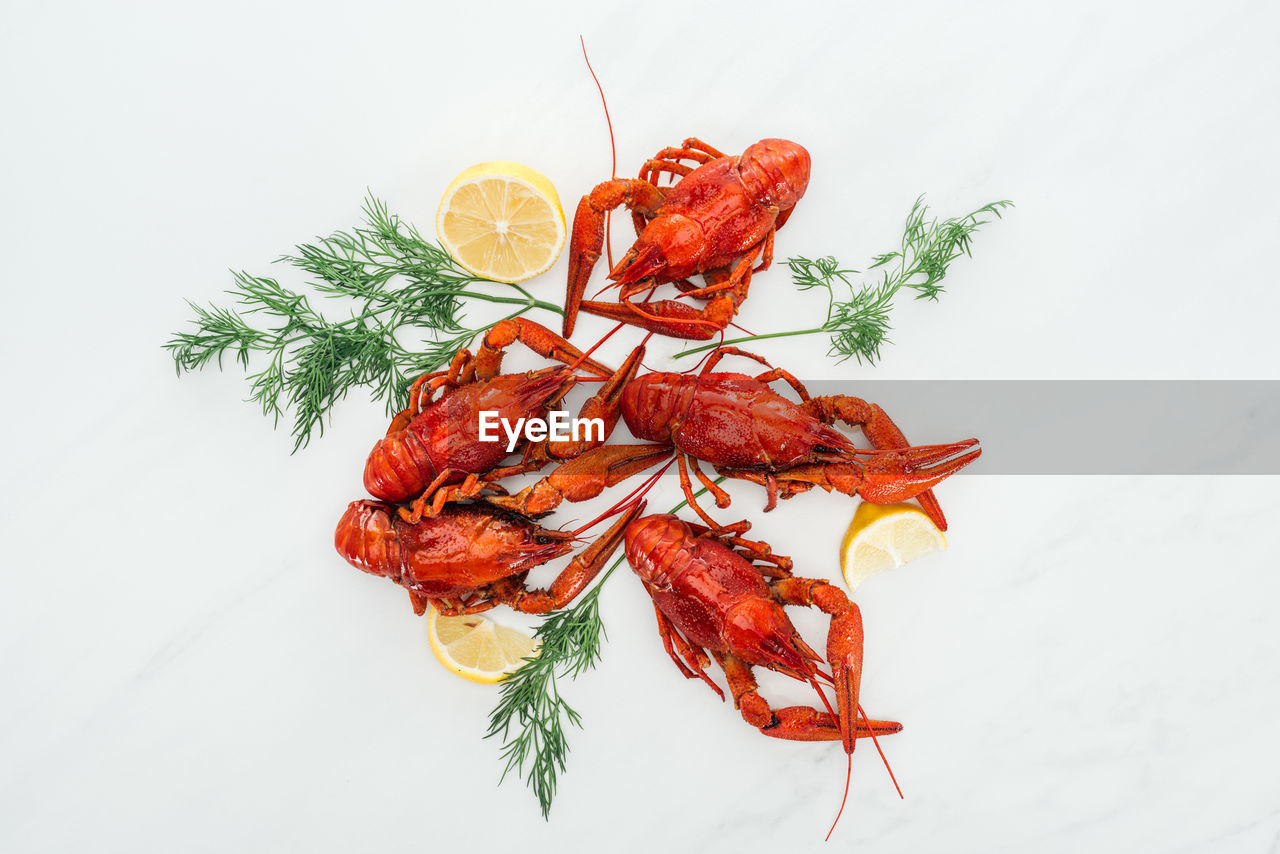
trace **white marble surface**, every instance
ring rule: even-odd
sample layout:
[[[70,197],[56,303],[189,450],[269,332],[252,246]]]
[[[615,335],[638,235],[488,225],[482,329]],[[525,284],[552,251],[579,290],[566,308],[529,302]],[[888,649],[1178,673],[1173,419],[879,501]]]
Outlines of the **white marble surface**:
[[[921,191],[945,214],[1008,196],[1019,208],[980,236],[938,305],[902,304],[882,365],[831,367],[818,339],[759,347],[805,378],[1060,378],[1276,378],[1277,14],[1274,3],[866,4],[660,9],[584,2],[557,19],[543,3],[498,14],[479,4],[218,4],[9,2],[0,29],[5,330],[0,340],[5,395],[0,614],[0,849],[7,851],[418,851],[448,843],[489,850],[817,850],[839,798],[845,763],[838,749],[765,740],[701,685],[681,679],[662,652],[644,594],[630,576],[615,576],[601,597],[610,635],[601,669],[565,689],[584,716],[549,824],[518,781],[498,786],[497,745],[480,739],[494,694],[439,670],[400,591],[348,568],[331,550],[332,524],[360,487],[360,463],[385,416],[359,395],[341,405],[325,438],[300,454],[249,405],[237,371],[176,378],[159,345],[189,317],[182,298],[217,299],[233,266],[259,271],[296,241],[354,223],[366,186],[426,228],[446,180],[469,163],[503,156],[549,173],[569,202],[609,171],[603,121],[575,39],[584,33],[611,102],[623,174],[656,149],[694,133],[733,151],[769,134],[802,140],[815,158],[812,188],[778,242],[779,255],[832,253],[856,266],[893,243],[910,202]],[[872,750],[858,751],[851,804],[828,851],[1267,851],[1280,846],[1280,692],[1275,478],[968,477],[940,490],[953,527],[948,554],[871,581],[859,593],[867,624],[866,707],[906,726],[885,744],[908,798],[897,800]],[[849,501],[815,494],[761,517],[759,492],[739,488],[737,506],[808,574],[829,575]],[[817,310],[776,271],[758,280],[741,320],[758,329],[805,323]],[[559,298],[565,261],[537,285]],[[676,502],[674,484],[663,483],[654,507]],[[778,685],[775,698],[804,699],[800,686]]]

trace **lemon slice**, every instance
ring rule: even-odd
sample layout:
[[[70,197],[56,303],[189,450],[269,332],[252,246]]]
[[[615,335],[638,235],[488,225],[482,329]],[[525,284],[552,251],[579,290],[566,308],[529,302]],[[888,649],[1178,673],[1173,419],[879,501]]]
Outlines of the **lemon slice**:
[[[555,263],[566,239],[565,217],[555,187],[544,175],[524,165],[508,161],[492,161],[471,166],[456,177],[445,192],[437,213],[437,233],[444,246],[459,264],[475,275],[502,282],[521,282],[543,273]]]
[[[906,503],[883,505],[864,502],[858,508],[842,542],[840,555],[841,565],[845,580],[851,591],[868,578],[880,572],[902,565],[927,553],[946,549],[946,538],[924,511],[915,505]]]
[[[427,626],[429,642],[435,656],[447,669],[468,680],[484,684],[496,683],[521,666],[523,659],[534,654],[535,645],[532,637],[517,630],[501,626],[480,615],[443,616],[434,608],[429,608]]]

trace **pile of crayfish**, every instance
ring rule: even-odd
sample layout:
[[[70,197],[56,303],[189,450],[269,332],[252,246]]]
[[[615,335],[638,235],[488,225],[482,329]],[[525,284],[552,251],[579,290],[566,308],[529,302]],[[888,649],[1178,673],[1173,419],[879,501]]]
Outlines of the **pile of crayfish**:
[[[430,605],[444,615],[471,614],[501,605],[534,615],[565,607],[589,586],[619,547],[652,599],[662,645],[681,673],[725,694],[707,670],[714,659],[742,717],[768,737],[837,742],[851,755],[857,739],[899,732],[900,723],[869,718],[859,705],[864,633],[859,608],[836,585],[792,573],[792,562],[765,543],[744,538],[749,522],[721,524],[696,500],[695,479],[723,510],[731,500],[704,469],[764,487],[764,510],[815,487],[881,504],[916,499],[941,529],[947,525],[933,488],[978,457],[977,440],[914,447],[879,405],[847,395],[813,397],[791,373],[737,347],[716,348],[696,373],[642,372],[644,342],[616,369],[600,363],[569,342],[579,309],[641,327],[654,334],[706,340],[723,331],[745,298],[753,275],[769,268],[776,232],[788,219],[809,183],[809,154],[798,143],[766,138],[733,158],[694,138],[646,160],[637,179],[605,181],[582,198],[572,228],[564,335],[522,318],[504,320],[487,331],[475,353],[460,349],[447,369],[422,376],[365,461],[364,484],[372,498],[351,502],[336,529],[335,546],[348,563],[403,586],[419,615]],[[665,514],[645,515],[644,490],[657,474],[600,518],[572,532],[549,528],[538,522],[565,501],[581,502],[663,463],[677,466],[682,491],[699,524]],[[600,383],[579,414],[603,421],[604,438],[524,440],[515,460],[503,442],[481,440],[480,412],[497,412],[506,421],[547,416],[585,379]],[[618,304],[583,301],[586,285],[602,249],[605,213],[623,204],[631,211],[638,239],[608,274],[622,292]],[[814,686],[820,706],[772,707],[756,688],[755,667],[764,667]],[[530,589],[525,580],[533,568],[571,553],[585,530],[612,517],[612,523],[544,588]],[[831,617],[822,654],[800,637],[782,606],[813,606]],[[517,341],[554,364],[537,370],[503,374],[503,353]],[[707,306],[700,311],[674,299],[650,301],[655,289],[668,283]],[[755,375],[718,370],[727,356],[758,362]],[[506,488],[507,479],[551,468],[544,477],[516,493]],[[620,417],[639,444],[609,442]],[[836,422],[860,429],[871,448],[859,448]],[[773,383],[786,385],[798,400],[778,392]],[[678,180],[673,186],[660,186],[663,174]]]

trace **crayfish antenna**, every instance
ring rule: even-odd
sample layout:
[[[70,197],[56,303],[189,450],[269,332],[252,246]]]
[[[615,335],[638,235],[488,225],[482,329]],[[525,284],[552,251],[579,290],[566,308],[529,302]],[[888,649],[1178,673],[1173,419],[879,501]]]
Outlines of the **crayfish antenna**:
[[[847,756],[847,766],[846,779],[840,807],[824,840],[828,842],[839,821],[846,804],[851,782],[852,764],[852,756],[850,752]],[[900,798],[905,799],[900,787],[875,734],[874,728],[868,725],[868,731],[875,747],[891,779]],[[815,677],[811,676],[809,680],[817,692],[828,712],[838,721],[839,717],[832,708]],[[859,716],[869,724],[870,719],[859,702],[856,708],[855,716]],[[857,718],[853,723],[856,737]]]
[[[624,512],[642,501],[647,492],[656,484],[658,480],[675,461],[674,458],[648,478],[637,488],[594,519],[571,532],[575,537],[601,521],[619,513]]]
[[[585,46],[585,39],[580,34],[580,42],[585,62],[600,94],[610,137],[611,155],[611,178],[616,178],[616,147],[611,120],[602,86],[590,63]],[[610,271],[614,265],[611,247],[611,211],[606,213],[605,224],[607,258]]]
[[[871,733],[872,740],[888,772],[898,794],[901,799],[905,799],[901,789],[874,732],[874,729],[867,727]],[[857,710],[864,720],[870,720],[860,704],[858,704]]]
[[[712,355],[718,347],[724,346],[725,336],[725,332],[722,328],[720,331],[720,340],[717,346],[708,350],[694,365],[681,373],[685,375],[698,371],[701,367]]]
[[[847,754],[847,766],[846,779],[840,807],[824,840],[828,842],[839,821],[845,807],[851,782],[852,764],[852,752]],[[839,716],[832,707],[821,688],[815,676],[810,675],[809,680],[832,718],[838,722],[840,721]],[[855,738],[851,740],[851,744],[856,744],[856,729],[857,723],[855,718],[853,725]]]
[[[824,840],[828,842],[842,814],[846,804],[851,781],[852,761],[852,753],[846,755],[847,757],[847,769],[845,786],[840,807],[834,820]]]
[[[576,370],[584,362],[601,346],[611,337],[625,326],[625,323],[620,322],[611,330],[607,333],[598,341],[588,349],[577,359],[568,366],[571,371]]]

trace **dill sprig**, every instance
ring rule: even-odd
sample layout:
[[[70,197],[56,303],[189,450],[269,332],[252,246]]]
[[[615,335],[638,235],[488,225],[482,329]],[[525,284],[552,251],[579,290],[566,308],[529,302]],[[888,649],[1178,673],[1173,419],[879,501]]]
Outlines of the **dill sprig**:
[[[851,358],[873,364],[879,359],[881,346],[889,341],[889,316],[895,295],[903,288],[916,291],[915,298],[936,300],[950,263],[962,255],[971,255],[971,237],[977,229],[991,221],[983,216],[1002,217],[1002,209],[1013,205],[1006,200],[989,203],[964,216],[945,220],[927,219],[928,207],[920,196],[908,215],[899,249],[874,257],[868,271],[879,270],[880,278],[856,288],[849,276],[860,271],[841,268],[834,257],[816,258],[794,257],[787,260],[795,285],[802,290],[821,288],[828,292],[827,318],[821,326],[807,329],[745,336],[684,350],[677,357],[700,353],[718,346],[775,338],[818,333],[829,333],[832,345],[827,353],[841,362]]]
[[[501,757],[507,761],[500,782],[513,770],[523,776],[539,801],[544,819],[548,818],[559,774],[565,770],[569,747],[566,735],[566,724],[581,728],[581,716],[560,695],[557,678],[576,679],[581,673],[594,668],[601,655],[602,641],[607,635],[599,611],[599,594],[604,584],[625,559],[625,555],[616,559],[591,590],[582,595],[572,607],[547,614],[534,633],[539,645],[538,653],[501,682],[499,702],[492,711],[486,738],[498,735],[502,738]],[[688,504],[682,501],[668,512],[675,513]],[[695,493],[696,497],[708,492],[704,487]],[[721,477],[714,481],[717,485],[726,479]]]
[[[253,354],[265,356],[265,367],[249,376],[250,396],[276,424],[288,410],[293,416],[294,451],[308,444],[316,430],[322,436],[333,406],[355,387],[364,386],[385,403],[389,414],[403,406],[406,390],[416,376],[439,369],[483,330],[464,325],[463,298],[518,306],[511,318],[536,307],[562,315],[561,307],[536,299],[520,285],[490,282],[461,268],[442,246],[423,239],[416,229],[389,212],[385,203],[369,195],[363,206],[365,225],[297,246],[296,253],[277,260],[305,272],[310,289],[327,298],[347,298],[353,305],[348,318],[333,321],[313,307],[307,295],[282,286],[277,280],[235,271],[231,295],[239,309],[190,303],[195,330],[177,333],[166,343],[178,373],[198,370],[230,354],[247,371]],[[520,296],[497,294],[475,288],[479,285],[504,285]]]
[[[499,702],[492,711],[486,738],[500,734],[502,740],[501,757],[506,761],[501,780],[514,770],[523,776],[539,801],[544,818],[548,818],[559,774],[565,770],[569,747],[565,732],[567,724],[581,728],[581,716],[560,696],[557,677],[573,679],[586,670],[593,668],[599,659],[602,640],[606,635],[599,613],[598,598],[604,582],[622,562],[620,557],[605,573],[598,584],[585,594],[572,607],[548,614],[534,632],[540,652],[502,681]]]

